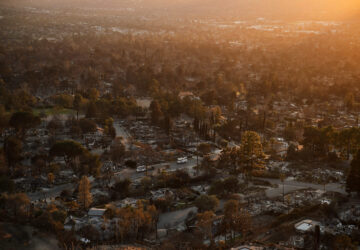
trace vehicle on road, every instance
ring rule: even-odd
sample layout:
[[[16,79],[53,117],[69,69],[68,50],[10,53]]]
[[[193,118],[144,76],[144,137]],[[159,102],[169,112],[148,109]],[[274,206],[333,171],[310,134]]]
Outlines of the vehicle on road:
[[[181,158],[177,158],[177,164],[182,164],[187,163],[188,159],[187,161],[187,157],[179,157]]]
[[[146,166],[142,165],[144,166],[140,166],[136,168],[136,172],[140,173],[141,172],[145,172],[146,170]]]

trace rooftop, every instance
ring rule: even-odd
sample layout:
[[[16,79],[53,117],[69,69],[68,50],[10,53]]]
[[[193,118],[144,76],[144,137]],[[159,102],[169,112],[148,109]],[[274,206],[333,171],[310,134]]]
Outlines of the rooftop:
[[[88,212],[88,215],[91,216],[103,216],[106,210],[106,209],[91,208]]]
[[[295,224],[295,229],[302,232],[307,232],[311,230],[317,225],[319,225],[319,222],[318,222],[308,219],[304,220],[303,220]]]

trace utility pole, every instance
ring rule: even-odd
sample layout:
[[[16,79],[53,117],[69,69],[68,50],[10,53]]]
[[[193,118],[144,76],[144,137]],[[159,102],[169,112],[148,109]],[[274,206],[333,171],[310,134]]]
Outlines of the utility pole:
[[[284,199],[285,195],[284,188],[285,175],[282,173],[281,172],[280,176],[279,176],[283,186],[283,203],[285,203],[285,197]]]

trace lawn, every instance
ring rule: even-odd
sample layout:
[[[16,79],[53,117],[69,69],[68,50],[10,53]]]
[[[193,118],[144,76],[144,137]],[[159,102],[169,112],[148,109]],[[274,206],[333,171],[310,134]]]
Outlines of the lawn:
[[[55,107],[53,108],[37,108],[33,109],[33,113],[36,115],[45,114],[46,116],[53,115],[76,115],[76,111],[72,109],[62,108]]]

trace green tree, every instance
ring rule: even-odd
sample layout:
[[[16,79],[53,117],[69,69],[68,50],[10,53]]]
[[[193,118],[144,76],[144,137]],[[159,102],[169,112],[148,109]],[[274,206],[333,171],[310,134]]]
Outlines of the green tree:
[[[333,133],[333,137],[334,143],[336,147],[340,151],[344,159],[349,159],[351,153],[352,154],[356,154],[357,150],[360,149],[360,130],[359,128],[351,127],[353,128],[343,129],[341,131]]]
[[[109,135],[113,140],[116,136],[116,131],[113,125],[113,121],[114,122],[112,118],[109,118],[105,120],[104,125],[104,135],[105,133],[108,137]]]
[[[50,134],[54,135],[56,131],[61,129],[62,128],[62,124],[61,120],[57,117],[55,117],[48,123],[47,128],[49,130]]]
[[[11,117],[9,123],[17,132],[19,134],[23,137],[28,129],[33,128],[39,125],[41,121],[39,117],[34,115],[32,112],[22,111],[18,111],[20,112],[15,112]]]
[[[38,154],[40,155],[36,155],[31,158],[31,163],[33,168],[32,171],[32,175],[34,176],[41,175],[41,173],[43,173],[46,167],[46,164],[48,159],[47,155],[43,154]]]
[[[219,204],[219,200],[217,199],[215,195],[200,195],[195,201],[195,206],[198,207],[198,208],[200,212],[212,210],[213,211],[215,211]]]
[[[23,216],[27,217],[29,214],[29,209],[30,201],[28,197],[25,193],[16,193],[14,194],[6,194],[2,197],[5,199],[5,207],[9,212],[9,214],[12,214],[15,218],[19,216]]]
[[[159,124],[161,117],[162,119],[163,114],[161,108],[161,107],[158,101],[154,100],[151,104],[150,107],[151,115],[151,119],[154,125],[155,124]]]
[[[347,93],[346,97],[345,95],[344,103],[348,111],[350,111],[354,108],[355,104],[355,100],[354,95],[352,92],[348,92],[350,93]]]
[[[203,171],[204,171],[206,175],[211,176],[216,173],[216,169],[214,168],[214,164],[211,160],[209,156],[205,156],[202,160],[201,164],[197,167],[199,168]]]
[[[211,185],[208,193],[211,194],[220,196],[220,197],[225,194],[226,191],[224,189],[224,182],[221,180],[215,180]]]
[[[7,162],[10,167],[12,167],[16,165],[16,163],[20,161],[22,156],[22,141],[15,137],[7,137],[4,143],[4,151]]]
[[[76,110],[77,114],[77,121],[78,119],[79,113],[83,103],[83,99],[81,95],[80,94],[76,94],[74,98],[73,104],[73,108]]]
[[[212,183],[210,187],[209,194],[214,194],[222,196],[225,196],[229,194],[238,192],[240,186],[238,180],[236,176],[232,176],[224,180],[216,180]]]
[[[118,163],[120,163],[123,158],[125,154],[125,147],[121,141],[121,140],[119,137],[115,139],[113,144],[111,145],[110,150],[110,156],[112,161]]]
[[[65,163],[69,166],[74,167],[76,158],[79,157],[87,151],[80,143],[70,140],[66,140],[64,141],[58,141],[51,147],[50,152],[50,156],[52,157],[56,156],[60,157],[64,157]]]
[[[28,107],[33,107],[36,103],[37,102],[36,98],[27,91],[23,89],[18,89],[20,90],[16,90],[10,97],[10,102],[8,106],[9,109],[20,110],[26,110],[30,108]]]
[[[96,117],[98,112],[96,104],[94,101],[90,101],[88,105],[87,104],[86,117],[88,118],[92,118]]]
[[[202,143],[197,146],[197,150],[203,155],[208,154],[211,152],[211,145],[208,143]]]
[[[90,153],[89,151],[85,150],[83,154],[80,157],[80,164],[74,166],[78,167],[73,171],[78,174],[78,176],[84,175],[87,174],[94,175],[92,176],[97,177],[100,175],[100,171],[102,164],[100,160],[100,156],[95,154]]]
[[[58,106],[66,108],[71,108],[73,104],[73,96],[66,94],[59,94],[52,97],[53,102]]]
[[[235,193],[239,191],[239,182],[237,177],[236,176],[232,176],[227,178],[223,181],[224,190],[228,193]]]
[[[284,130],[283,135],[286,141],[292,141],[296,140],[296,129],[295,127],[290,125],[291,126],[287,126]]]
[[[159,94],[161,87],[159,81],[155,79],[151,79],[153,80],[151,81],[148,88],[151,95],[151,96],[155,96]]]
[[[100,94],[98,90],[96,88],[93,88],[89,89],[87,94],[88,94],[89,99],[95,102],[99,98]]]
[[[4,150],[3,148],[0,148],[0,175],[4,175],[8,174],[8,166]]]
[[[167,135],[170,135],[170,132],[173,126],[173,124],[172,120],[169,115],[166,115],[164,119],[164,124],[163,126]]]
[[[315,127],[305,127],[303,137],[304,137],[303,142],[304,148],[311,151],[314,155],[315,156],[325,156],[329,152],[329,148],[332,143],[332,139],[334,138],[334,131],[332,127],[317,128]]]
[[[9,192],[9,193],[13,192],[15,188],[15,184],[14,183],[8,176],[4,175],[0,175],[0,194],[4,192]]]
[[[9,120],[10,118],[8,114],[7,114],[5,109],[4,106],[0,104],[0,135],[6,127],[8,127]]]
[[[89,133],[93,133],[97,131],[97,126],[95,122],[89,119],[83,118],[84,119],[80,119],[79,124],[83,134]]]
[[[239,149],[235,148],[225,148],[221,153],[218,165],[219,168],[224,169],[229,169],[233,171],[233,173],[237,174],[238,172],[238,166],[240,163],[240,156]]]
[[[113,190],[120,195],[121,198],[125,197],[129,194],[130,190],[130,187],[131,183],[130,179],[124,179],[115,183],[114,187],[113,185]]]
[[[357,192],[360,196],[360,149],[351,163],[351,166],[349,174],[347,178],[346,185],[346,190],[349,192]]]
[[[140,182],[142,189],[143,187],[144,192],[148,192],[146,191],[151,190],[152,182],[151,178],[147,176],[146,176],[142,178]]]
[[[293,143],[291,143],[288,148],[287,150],[286,159],[290,161],[295,160],[296,160],[298,155],[297,148]]]

